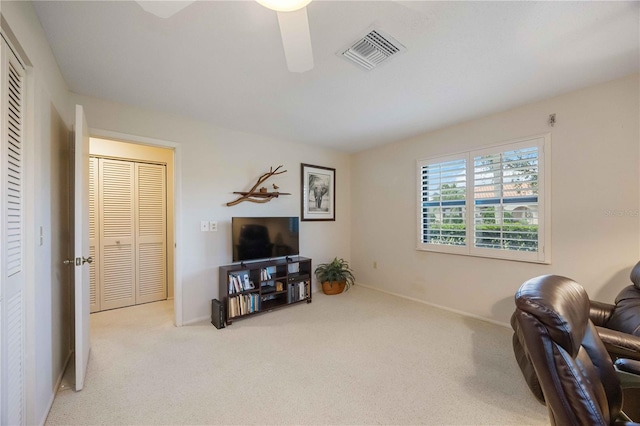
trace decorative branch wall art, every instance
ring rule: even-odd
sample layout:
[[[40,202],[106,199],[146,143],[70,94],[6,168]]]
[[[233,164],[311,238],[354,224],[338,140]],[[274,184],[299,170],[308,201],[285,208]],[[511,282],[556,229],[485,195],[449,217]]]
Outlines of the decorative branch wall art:
[[[270,171],[260,176],[254,186],[247,192],[234,192],[232,193],[242,195],[234,201],[226,203],[227,206],[232,206],[240,203],[244,201],[248,201],[256,203],[265,203],[270,201],[274,198],[277,198],[281,195],[290,195],[292,194],[276,191],[280,188],[277,185],[273,184],[274,192],[269,192],[267,188],[263,186],[258,189],[258,187],[271,177],[277,175],[287,172],[287,170],[278,171],[283,165],[279,165],[275,170],[270,166]]]

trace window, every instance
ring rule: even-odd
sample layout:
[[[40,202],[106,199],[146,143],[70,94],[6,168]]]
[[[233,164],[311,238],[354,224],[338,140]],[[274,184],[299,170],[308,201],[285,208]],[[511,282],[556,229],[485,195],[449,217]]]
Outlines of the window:
[[[545,135],[445,157],[432,158],[418,162],[419,198],[419,232],[418,249],[433,251],[545,263],[549,263],[550,255],[547,245],[549,238],[547,230],[549,204],[545,196],[545,174],[548,169],[549,135]]]

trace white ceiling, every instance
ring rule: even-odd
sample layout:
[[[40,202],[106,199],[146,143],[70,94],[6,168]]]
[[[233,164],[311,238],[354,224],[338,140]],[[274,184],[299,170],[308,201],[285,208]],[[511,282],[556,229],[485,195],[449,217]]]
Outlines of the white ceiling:
[[[166,20],[147,13],[134,1],[39,1],[33,2],[65,79],[72,91],[149,109],[190,117],[227,128],[354,152],[636,72],[640,66],[640,2],[501,2],[331,1],[315,0],[307,7],[316,68],[302,74],[288,73],[275,13],[252,1],[198,1]],[[362,36],[375,24],[406,46],[408,50],[372,71],[364,71],[334,54]]]

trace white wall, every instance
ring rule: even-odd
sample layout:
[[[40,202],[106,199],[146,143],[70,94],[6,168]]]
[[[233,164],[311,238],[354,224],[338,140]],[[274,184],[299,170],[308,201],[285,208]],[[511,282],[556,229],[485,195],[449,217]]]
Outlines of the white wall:
[[[330,260],[335,256],[350,258],[350,163],[348,154],[219,128],[200,122],[167,114],[140,109],[80,95],[73,95],[73,102],[84,105],[90,128],[180,143],[182,152],[181,199],[182,212],[181,217],[182,240],[177,243],[181,245],[183,302],[183,319],[185,323],[210,316],[210,299],[218,297],[218,266],[231,263],[231,216],[300,216],[300,163],[307,163],[336,168],[337,193],[335,222],[300,222],[301,254],[313,259],[313,265]],[[287,173],[270,178],[265,185],[277,184],[282,192],[291,192],[291,196],[283,196],[265,204],[247,202],[231,207],[224,205],[238,197],[232,192],[249,190],[260,175],[282,164]],[[199,231],[201,220],[218,220],[218,229],[216,233]]]
[[[359,283],[506,324],[514,308],[513,298],[516,290],[526,279],[543,274],[567,275],[582,284],[593,299],[612,302],[620,289],[630,283],[628,277],[631,267],[640,259],[638,210],[640,206],[639,143],[639,76],[635,75],[422,135],[418,137],[358,153],[352,157],[352,259]],[[551,132],[552,146],[552,265],[545,265],[416,251],[416,160],[461,151],[546,132]],[[546,122],[550,113],[557,113],[556,127],[549,127]],[[608,215],[606,211],[615,211],[616,215]]]
[[[27,259],[29,270],[27,275],[26,324],[27,337],[26,381],[27,424],[43,423],[49,410],[70,349],[69,284],[56,275],[52,259],[61,257],[67,253],[60,253],[59,241],[52,240],[55,217],[50,212],[58,207],[60,193],[52,190],[52,178],[56,177],[59,154],[53,147],[66,146],[72,114],[67,86],[62,77],[39,22],[30,2],[15,2],[2,0],[2,16],[9,28],[3,27],[3,31],[13,35],[18,42],[17,48],[25,54],[28,65],[27,94],[27,137],[25,149],[27,195],[25,204],[27,220]],[[39,243],[39,226],[43,228],[43,242]]]

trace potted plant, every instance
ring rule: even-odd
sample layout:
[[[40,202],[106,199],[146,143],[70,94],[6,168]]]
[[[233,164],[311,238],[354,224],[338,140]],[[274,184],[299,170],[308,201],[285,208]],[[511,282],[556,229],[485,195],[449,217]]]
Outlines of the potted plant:
[[[346,287],[347,291],[355,280],[353,273],[346,260],[335,258],[329,263],[318,264],[314,272],[317,278],[322,284],[322,288],[324,293],[329,295],[342,293]]]

